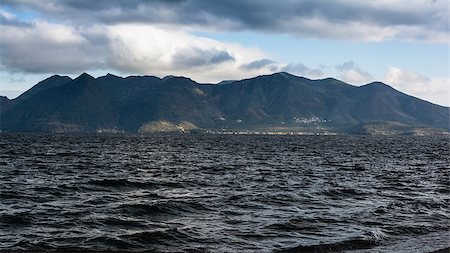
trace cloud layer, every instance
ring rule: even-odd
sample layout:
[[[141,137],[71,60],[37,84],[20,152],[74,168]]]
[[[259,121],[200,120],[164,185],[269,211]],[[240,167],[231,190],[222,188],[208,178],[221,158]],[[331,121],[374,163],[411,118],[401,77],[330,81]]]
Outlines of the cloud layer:
[[[180,26],[199,27],[216,30],[253,31],[272,33],[283,33],[292,34],[300,37],[337,39],[344,40],[361,40],[376,41],[393,38],[410,40],[449,41],[448,8],[446,0],[392,0],[370,1],[348,0],[286,0],[281,4],[275,1],[265,0],[216,1],[186,0],[165,1],[159,0],[148,1],[136,0],[121,1],[117,0],[106,0],[86,1],[68,0],[64,1],[50,0],[29,1],[25,0],[3,0],[3,5],[20,10],[31,10],[55,19],[63,19],[76,24],[87,24],[92,23],[113,24],[134,23],[175,25]]]
[[[229,78],[237,79],[280,71],[287,71],[313,78],[322,77],[323,73],[319,70],[311,69],[300,63],[294,63],[288,64],[269,59],[265,53],[259,49],[246,47],[235,43],[229,43],[194,35],[179,27],[134,23],[112,24],[95,24],[91,26],[56,23],[37,18],[30,21],[22,21],[12,14],[8,13],[0,13],[2,22],[0,28],[5,32],[0,33],[0,68],[11,72],[24,73],[78,74],[85,71],[100,70],[110,70],[126,74],[148,74],[162,76],[171,74],[188,76],[200,82],[216,82]]]
[[[181,30],[168,30],[153,26],[143,24],[98,25],[89,27],[55,24],[40,20],[31,22],[28,26],[20,26],[0,25],[0,51],[2,68],[14,72],[39,73],[60,73],[67,74],[100,69],[117,71],[123,73],[131,73],[161,75],[173,74],[190,76],[199,81],[220,81],[220,78],[228,78],[232,76],[236,78],[246,77],[250,74],[256,74],[268,73],[269,68],[243,69],[239,67],[265,57],[264,53],[257,49],[243,47],[237,44],[229,43],[191,35]]]
[[[391,85],[395,88],[401,91],[414,96],[443,105],[450,106],[450,99],[449,86],[450,80],[448,77],[444,78],[436,78],[432,79],[428,77],[418,73],[412,71],[400,69],[396,67],[390,67],[384,76],[383,81]]]
[[[163,74],[186,74],[202,81],[216,81],[227,73],[229,78],[234,78],[277,71],[286,71],[318,79],[324,75],[322,70],[308,67],[301,63],[286,63],[278,62],[260,50],[192,35],[191,30],[238,31],[251,31],[278,34],[289,34],[304,38],[373,41],[392,39],[435,41],[448,41],[448,12],[446,1],[410,0],[407,5],[401,0],[362,1],[352,0],[285,0],[282,4],[269,0],[209,1],[194,0],[154,1],[132,0],[125,1],[113,0],[80,1],[76,0],[3,0],[0,4],[0,44],[1,68],[13,71],[32,73],[75,73],[89,70],[110,69],[125,73]],[[368,82],[371,76],[352,62],[335,67],[344,80],[354,83]]]

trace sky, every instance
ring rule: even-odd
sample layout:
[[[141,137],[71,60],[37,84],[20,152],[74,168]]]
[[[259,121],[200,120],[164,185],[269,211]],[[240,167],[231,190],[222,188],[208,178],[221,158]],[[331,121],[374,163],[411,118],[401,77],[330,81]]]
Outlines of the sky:
[[[67,75],[73,78],[85,72],[97,77],[110,73],[123,76],[134,75],[151,75],[162,77],[169,75],[186,76],[198,82],[216,83],[225,80],[235,80],[283,71],[313,79],[333,77],[357,86],[376,81],[382,81],[400,91],[440,105],[450,106],[449,27],[449,6],[447,0],[382,0],[372,1],[350,0],[218,0],[214,1],[198,0],[36,0],[0,0],[0,94],[13,98],[42,80],[54,74]]]

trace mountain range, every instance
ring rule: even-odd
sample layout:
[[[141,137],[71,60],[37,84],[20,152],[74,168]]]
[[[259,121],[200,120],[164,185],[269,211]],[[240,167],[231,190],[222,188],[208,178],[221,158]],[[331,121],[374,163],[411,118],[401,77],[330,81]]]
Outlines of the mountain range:
[[[66,76],[54,75],[42,81],[12,101],[5,97],[0,97],[0,127],[3,132],[136,132],[209,131],[222,132],[227,131],[319,133],[382,134],[413,134],[446,132],[450,130],[450,113],[449,107],[440,106],[402,93],[381,82],[375,82],[361,86],[354,86],[332,78],[312,80],[283,72],[247,79],[232,81],[224,81],[218,84],[201,84],[185,77],[168,76],[161,79],[153,76],[130,76],[125,78],[109,74],[96,78],[84,73],[74,79]]]

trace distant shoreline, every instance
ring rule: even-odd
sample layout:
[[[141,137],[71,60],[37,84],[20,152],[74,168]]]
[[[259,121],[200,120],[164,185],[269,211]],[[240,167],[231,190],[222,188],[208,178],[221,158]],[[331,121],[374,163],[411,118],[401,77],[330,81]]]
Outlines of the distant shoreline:
[[[30,250],[23,250],[13,251],[5,250],[7,251],[1,250],[0,249],[0,253],[50,253],[48,252],[55,253],[133,253],[136,251],[89,251],[81,250],[77,251],[71,250],[44,250],[40,251]],[[426,253],[449,253],[450,251],[450,247],[447,247],[442,249],[430,252],[423,252]],[[138,251],[141,253],[155,253],[158,251]],[[297,252],[300,253],[304,253],[301,251]]]
[[[142,136],[161,135],[244,135],[267,136],[387,136],[414,136],[418,137],[425,136],[450,136],[450,132],[438,132],[422,133],[418,134],[414,133],[388,133],[378,134],[356,133],[348,133],[326,132],[315,133],[313,132],[298,132],[294,131],[288,132],[259,131],[244,131],[246,130],[238,131],[226,131],[204,130],[206,131],[180,132],[168,132],[164,131],[156,132],[146,132],[142,133],[134,132],[127,132],[123,131],[119,132],[100,131],[94,132],[16,132],[6,131],[4,132],[0,131],[0,134],[13,134],[36,135],[85,135],[138,135]]]

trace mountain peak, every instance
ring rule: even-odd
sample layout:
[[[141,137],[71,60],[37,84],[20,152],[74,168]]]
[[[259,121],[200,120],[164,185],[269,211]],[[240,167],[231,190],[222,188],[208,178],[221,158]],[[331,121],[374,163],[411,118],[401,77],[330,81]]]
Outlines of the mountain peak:
[[[85,72],[84,71],[81,75],[74,79],[75,80],[81,80],[86,81],[95,80],[95,78]]]
[[[17,101],[22,101],[32,96],[33,95],[48,89],[58,87],[72,81],[72,78],[71,78],[67,76],[54,75],[41,81],[32,87],[32,88],[25,92],[15,99]]]
[[[291,77],[298,77],[300,76],[296,76],[287,72],[284,71],[282,72],[275,73],[275,75],[282,75],[282,76],[290,78]]]
[[[378,81],[373,81],[375,82],[372,82],[366,85],[369,85],[380,86],[385,87],[386,86],[390,87],[390,86],[382,82]]]
[[[110,73],[108,73],[107,72],[106,77],[115,77],[122,78],[118,76]]]
[[[395,90],[394,88],[384,83],[379,81],[376,81],[359,87],[372,88],[370,89],[381,90]]]
[[[331,77],[326,77],[328,78],[319,79],[317,80],[324,81],[328,81],[339,82],[343,82],[335,78]]]
[[[174,75],[168,75],[164,77],[163,76],[162,80],[167,80],[172,78],[176,78],[175,77]]]
[[[193,80],[187,77],[181,76],[168,75],[161,79],[164,81],[173,80],[184,81],[188,81],[193,82]]]
[[[63,76],[59,75],[55,74],[57,75],[53,75],[47,78],[42,81],[38,82],[40,83],[44,83],[49,81],[60,80],[64,80],[69,81],[73,79],[68,76]]]
[[[124,78],[110,73],[108,73],[104,76],[99,77],[99,79],[108,79],[106,80],[115,79],[122,79]]]
[[[287,72],[283,71],[281,72],[277,72],[266,76],[278,78],[288,79],[289,80],[298,79],[305,80],[309,80],[308,78],[301,76],[297,76]]]

